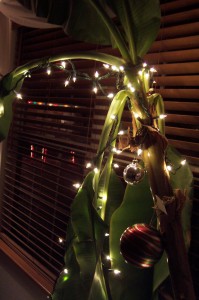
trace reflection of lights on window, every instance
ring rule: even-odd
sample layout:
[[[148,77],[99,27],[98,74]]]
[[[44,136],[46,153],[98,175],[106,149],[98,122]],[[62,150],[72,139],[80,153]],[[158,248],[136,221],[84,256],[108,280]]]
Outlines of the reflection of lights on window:
[[[47,148],[42,148],[42,155],[41,159],[45,162],[46,162]]]
[[[70,154],[72,154],[71,158],[71,162],[74,163],[75,163],[75,152],[74,151],[70,151]]]
[[[34,145],[31,145],[30,148],[31,152],[30,150],[30,157],[33,158],[34,158]]]

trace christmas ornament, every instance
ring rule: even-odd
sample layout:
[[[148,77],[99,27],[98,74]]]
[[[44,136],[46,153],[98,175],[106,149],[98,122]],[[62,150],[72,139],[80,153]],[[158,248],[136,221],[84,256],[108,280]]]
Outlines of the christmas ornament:
[[[135,161],[128,165],[127,165],[123,172],[123,177],[126,183],[130,185],[133,185],[140,182],[143,178],[145,173],[145,170]]]
[[[161,257],[163,253],[163,246],[160,233],[154,228],[147,224],[136,224],[131,227],[129,227],[125,230],[120,239],[120,251],[126,262],[130,263],[134,266],[140,268],[149,268],[153,266]]]

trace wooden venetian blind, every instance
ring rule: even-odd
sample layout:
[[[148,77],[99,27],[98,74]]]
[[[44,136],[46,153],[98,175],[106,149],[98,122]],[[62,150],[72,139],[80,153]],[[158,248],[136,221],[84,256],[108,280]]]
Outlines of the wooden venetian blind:
[[[1,233],[2,240],[30,262],[34,262],[40,272],[53,282],[61,269],[63,262],[64,247],[58,241],[59,237],[64,238],[66,230],[67,222],[70,216],[70,204],[76,193],[73,183],[81,182],[86,172],[85,165],[95,154],[104,120],[110,104],[110,100],[100,94],[96,97],[91,93],[92,84],[81,80],[64,88],[65,76],[59,71],[55,69],[50,77],[43,70],[33,74],[32,78],[26,80],[22,88],[23,102],[15,102],[13,123],[8,140],[4,184],[4,191]],[[199,269],[198,261],[199,245],[199,208],[198,185],[199,180],[198,135],[199,61],[199,12],[197,0],[182,1],[178,0],[161,4],[162,14],[161,28],[157,39],[144,59],[150,65],[155,67],[157,71],[155,75],[156,89],[164,98],[167,117],[166,122],[166,134],[169,142],[179,150],[189,163],[194,175],[194,195],[192,225],[192,242],[190,250],[190,261],[195,285],[198,295]],[[17,66],[33,59],[63,53],[67,51],[86,50],[94,50],[109,53],[118,53],[108,47],[102,48],[95,45],[77,42],[66,36],[61,29],[51,30],[42,30],[22,28],[19,32],[17,58]],[[93,74],[98,67],[101,71],[101,65],[93,61],[75,60],[74,64],[78,70]],[[119,174],[132,158],[129,152],[115,157],[114,161],[120,164]],[[106,88],[107,93],[115,89],[115,80],[107,79],[102,83]],[[128,110],[124,110],[122,125],[127,127],[130,121]]]

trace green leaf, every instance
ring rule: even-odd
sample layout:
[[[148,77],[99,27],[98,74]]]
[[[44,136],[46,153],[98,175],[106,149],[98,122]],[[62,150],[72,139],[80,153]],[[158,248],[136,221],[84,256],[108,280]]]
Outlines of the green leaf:
[[[102,250],[104,238],[105,231],[107,230],[107,226],[105,224],[99,216],[92,204],[94,193],[92,187],[92,182],[94,174],[95,173],[91,172],[87,176],[82,186],[78,192],[71,207],[71,217],[73,229],[76,236],[73,245],[76,257],[78,263],[80,268],[80,272],[81,280],[83,284],[86,289],[88,296],[92,284],[96,268],[97,263]]]
[[[70,14],[64,29],[68,34],[77,39],[82,41],[91,43],[107,45],[111,45],[111,39],[109,31],[103,21],[99,16],[96,11],[90,4],[88,0],[82,0],[80,1],[71,1]]]
[[[89,300],[106,300],[108,299],[107,292],[105,284],[104,276],[102,268],[102,264],[100,256],[99,258],[96,267],[95,274],[94,276],[92,285],[88,299]]]
[[[111,219],[110,234],[110,254],[112,261],[112,268],[121,270],[121,274],[117,276],[110,272],[110,282],[111,292],[114,300],[118,300],[122,299],[127,300],[149,300],[152,294],[152,290],[153,268],[149,269],[139,269],[125,262],[120,252],[120,238],[125,229],[130,226],[137,223],[149,223],[153,214],[153,208],[152,210],[153,202],[146,174],[144,178],[139,184],[133,186],[127,185],[127,186],[123,201],[121,205],[113,214]]]
[[[65,265],[62,269],[66,268],[68,270],[68,274],[64,274],[63,270],[60,274],[59,278],[58,278],[53,292],[52,299],[55,300],[62,300],[66,299],[66,298],[69,294],[70,296],[69,300],[71,299],[80,300],[86,300],[86,291],[81,279],[80,274],[80,270],[79,265],[76,259],[76,256],[74,250],[73,244],[75,237],[71,222],[69,222],[68,225],[67,229],[66,242],[66,251],[64,259],[65,263]]]
[[[108,3],[114,10],[116,14],[119,18],[126,36],[126,41],[127,39],[129,46],[130,44],[134,45],[135,51],[136,56],[141,58],[144,56],[151,46],[156,37],[159,30],[161,14],[160,13],[160,5],[158,0],[128,0],[124,1],[118,0],[109,0]]]
[[[124,185],[116,174],[114,170],[112,168],[108,189],[108,197],[107,201],[106,208],[105,220],[108,225],[110,225],[110,222],[112,215],[117,208],[121,205],[124,195],[125,190]]]
[[[193,186],[193,175],[190,168],[188,163],[186,161],[185,165],[181,165],[181,161],[185,160],[184,159],[181,155],[174,147],[170,146],[167,148],[167,152],[166,154],[168,158],[171,162],[173,166],[177,170],[175,174],[170,173],[170,181],[172,186],[174,190],[180,189],[185,196],[186,198],[182,212],[182,225],[184,233],[186,246],[188,247],[189,245],[190,239],[189,235],[191,230],[191,216],[192,208]]]
[[[62,272],[59,277],[53,295],[53,300],[80,300],[78,299],[84,300],[88,299],[91,289],[95,294],[95,289],[92,288],[94,280],[98,261],[102,250],[105,232],[107,227],[98,214],[92,204],[94,192],[93,193],[92,183],[94,172],[90,172],[86,177],[73,202],[71,208],[71,221],[68,226],[66,243],[65,266],[68,270],[67,276]],[[106,294],[105,285],[100,285],[96,290],[97,295],[100,289],[102,295]],[[103,273],[101,272],[100,282],[103,282]],[[102,298],[102,300],[106,300],[106,298]]]
[[[23,76],[17,76],[14,80],[13,77],[13,73],[8,73],[10,74],[5,75],[0,82],[0,142],[4,140],[7,136],[9,131],[12,120],[12,105],[14,98],[15,100],[16,95],[12,89],[15,87],[14,91],[19,91],[21,87],[23,80]]]

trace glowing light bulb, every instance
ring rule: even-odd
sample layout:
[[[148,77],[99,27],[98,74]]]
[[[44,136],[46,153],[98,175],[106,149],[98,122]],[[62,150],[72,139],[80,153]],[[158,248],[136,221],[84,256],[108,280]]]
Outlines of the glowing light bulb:
[[[185,165],[186,164],[186,160],[182,160],[181,163],[181,165]]]
[[[172,166],[171,165],[167,165],[166,167],[168,171],[171,171],[172,170]]]
[[[89,162],[86,164],[86,168],[91,168],[92,164],[93,163]]]
[[[143,64],[143,67],[146,67],[147,65],[147,63],[145,61]]]
[[[113,65],[112,67],[111,67],[113,71],[117,71],[117,67]]]
[[[99,77],[99,74],[97,70],[94,75],[96,79],[97,78]]]
[[[135,88],[131,86],[130,88],[131,92],[135,92]]]
[[[122,272],[120,270],[116,269],[113,270],[113,271],[115,275],[118,275]]]
[[[118,133],[118,135],[123,135],[125,133],[124,130],[120,130]]]
[[[99,172],[98,168],[94,168],[94,170],[95,174],[99,173]]]
[[[61,65],[63,68],[66,68],[66,63],[67,62],[63,61],[62,60]]]
[[[16,96],[17,99],[22,99],[22,95],[19,93],[17,93]]]
[[[155,68],[151,67],[150,70],[150,72],[155,73],[153,72],[157,72],[157,70]]]
[[[120,71],[124,71],[124,67],[122,66],[120,66],[119,69]]]
[[[113,166],[115,168],[119,168],[119,165],[116,163],[114,163]]]
[[[142,75],[142,71],[140,71],[142,70],[138,71],[138,75],[141,76]]]
[[[58,241],[60,242],[58,243],[63,243],[63,239],[59,237]]]
[[[76,82],[77,79],[76,76],[73,76],[73,82]]]
[[[65,87],[69,85],[69,80],[66,80],[64,83]]]
[[[138,156],[142,154],[143,151],[141,151],[143,150],[139,148],[137,151],[137,154]]]
[[[51,68],[49,66],[46,71],[49,76],[51,73]]]
[[[103,195],[102,200],[104,202],[106,202],[107,199],[107,195]]]
[[[93,91],[96,95],[98,91],[97,87],[94,87],[93,90]]]
[[[64,274],[68,274],[68,269],[64,268],[66,269],[63,270]]]
[[[25,71],[24,74],[25,77],[27,78],[27,77],[31,78],[31,75],[29,71]]]
[[[163,119],[167,117],[168,116],[164,114],[160,114],[159,117],[161,119]]]
[[[109,233],[105,233],[105,236],[108,237],[109,235]]]
[[[112,98],[114,97],[114,94],[112,93],[110,93],[106,96],[111,99]]]
[[[121,154],[122,152],[122,150],[117,149],[116,152],[116,154]]]
[[[111,261],[111,257],[108,255],[107,254],[106,259]]]
[[[134,112],[135,113],[133,113],[135,118],[137,119],[139,116],[138,114]]]
[[[107,64],[103,64],[103,66],[107,69],[111,68],[109,67],[111,66]]]
[[[4,113],[4,108],[3,104],[0,104],[0,117],[2,117]]]
[[[81,184],[80,183],[76,183],[72,185],[77,189],[80,188]]]

